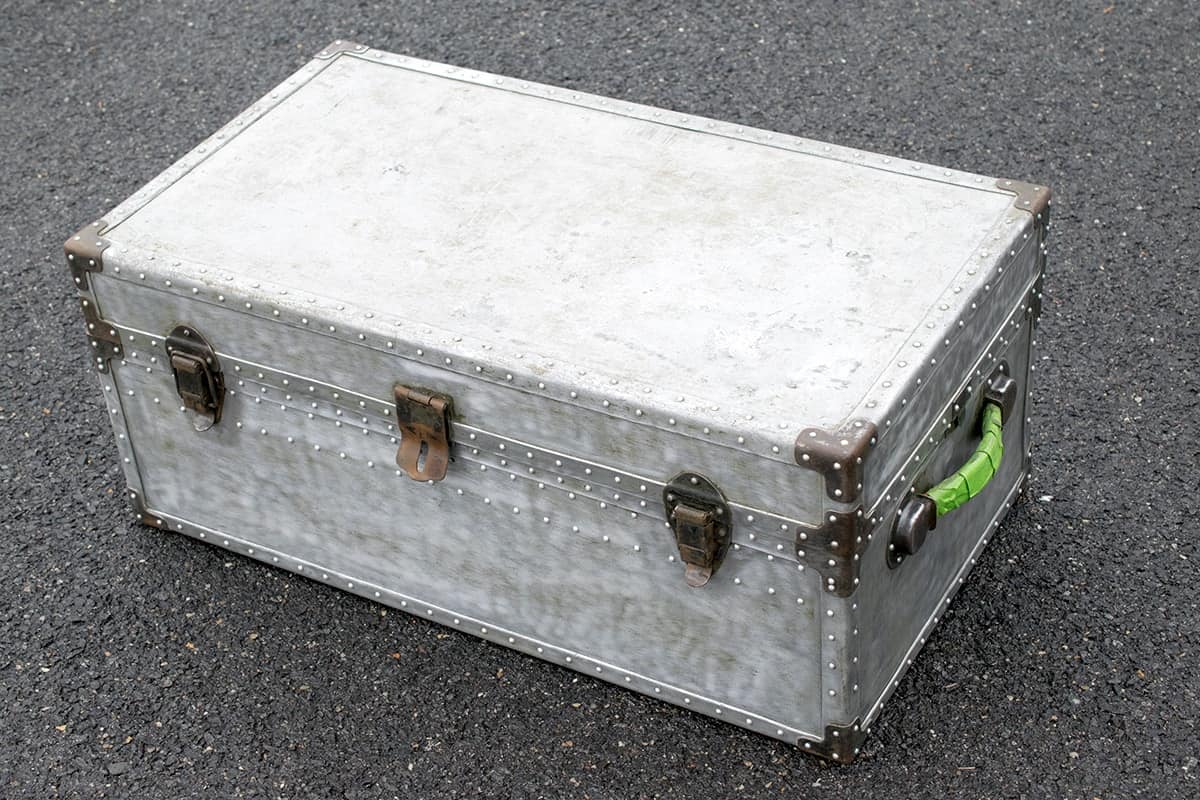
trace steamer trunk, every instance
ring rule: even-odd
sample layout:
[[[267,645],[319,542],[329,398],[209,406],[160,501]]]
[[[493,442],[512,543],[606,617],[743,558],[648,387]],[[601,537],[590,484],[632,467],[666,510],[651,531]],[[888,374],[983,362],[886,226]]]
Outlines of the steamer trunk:
[[[106,216],[69,239],[66,249],[134,506],[145,521],[845,762],[855,757],[870,724],[1021,489],[1028,472],[1027,398],[1050,196],[1045,188],[965,173],[337,43]],[[964,467],[964,505],[950,512],[935,487],[991,440],[986,484]],[[1003,434],[980,438],[986,405],[1003,405]]]

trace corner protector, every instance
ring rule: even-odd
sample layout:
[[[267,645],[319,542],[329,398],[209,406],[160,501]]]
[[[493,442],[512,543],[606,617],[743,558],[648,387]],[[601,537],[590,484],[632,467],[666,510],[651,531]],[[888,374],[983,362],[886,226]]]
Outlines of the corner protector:
[[[861,506],[851,511],[824,511],[823,524],[818,528],[798,531],[795,544],[798,557],[822,575],[824,591],[842,598],[849,597],[858,588],[861,557],[873,536],[867,524],[866,515]],[[806,558],[809,550],[814,550],[811,559]]]
[[[803,742],[804,751],[841,764],[848,764],[854,761],[860,753],[861,746],[870,731],[856,718],[852,723],[842,726],[830,724],[826,726],[823,740],[819,742]]]
[[[1029,212],[1037,220],[1042,221],[1043,225],[1048,221],[1048,213],[1051,197],[1051,191],[1048,187],[1021,181],[1006,179],[998,179],[995,184],[998,189],[1015,194],[1014,207],[1020,210]]]
[[[368,49],[366,45],[359,44],[354,42],[339,39],[332,42],[314,56],[316,58],[325,60],[332,59],[343,53],[363,53]]]
[[[848,422],[838,429],[831,432],[821,428],[806,428],[798,435],[795,446],[795,460],[799,464],[822,473],[825,479],[826,493],[830,499],[840,502],[853,502],[857,500],[862,489],[863,464],[866,454],[877,442],[877,427],[867,419],[856,419]]]
[[[86,332],[92,347],[97,370],[101,372],[107,372],[109,359],[123,357],[123,348],[120,336],[115,326],[100,317],[94,301],[86,297],[81,297],[80,304],[85,323]]]
[[[103,252],[111,243],[99,235],[108,226],[104,220],[98,220],[81,229],[64,243],[64,251],[77,289],[86,291],[89,287],[88,272],[101,272],[103,268]]]
[[[138,517],[138,521],[145,525],[160,529],[166,529],[166,525],[163,519],[154,514],[146,508],[143,498],[137,490],[129,487],[127,494],[131,506]]]

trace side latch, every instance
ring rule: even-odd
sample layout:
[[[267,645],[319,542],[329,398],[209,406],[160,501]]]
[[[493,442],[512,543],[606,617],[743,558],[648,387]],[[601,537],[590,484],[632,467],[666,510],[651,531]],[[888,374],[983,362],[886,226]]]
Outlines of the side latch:
[[[207,431],[220,421],[225,395],[223,376],[216,353],[206,339],[191,327],[181,325],[172,330],[164,341],[170,364],[174,374],[177,391],[185,407],[193,413],[193,427],[198,431]]]
[[[401,438],[395,461],[413,480],[428,481],[440,481],[445,477],[450,459],[450,420],[453,409],[452,397],[422,389],[396,384],[394,390],[397,417]]]
[[[673,531],[680,556],[686,567],[685,579],[689,586],[698,587],[705,585],[720,565],[728,550],[731,540],[732,517],[725,497],[712,481],[702,475],[691,472],[682,472],[664,486],[663,496],[667,519]]]

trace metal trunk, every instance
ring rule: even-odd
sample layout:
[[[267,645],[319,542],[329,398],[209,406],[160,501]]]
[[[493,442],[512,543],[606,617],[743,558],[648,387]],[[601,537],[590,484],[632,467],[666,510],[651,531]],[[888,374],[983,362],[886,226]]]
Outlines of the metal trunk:
[[[842,761],[853,759],[870,724],[1021,488],[1028,470],[1026,414],[1033,329],[1039,311],[1048,190],[337,43],[66,246],[133,502],[145,521]],[[983,408],[1003,395],[1003,458],[989,453],[990,481],[962,489],[963,506],[947,514],[933,489],[979,448]]]

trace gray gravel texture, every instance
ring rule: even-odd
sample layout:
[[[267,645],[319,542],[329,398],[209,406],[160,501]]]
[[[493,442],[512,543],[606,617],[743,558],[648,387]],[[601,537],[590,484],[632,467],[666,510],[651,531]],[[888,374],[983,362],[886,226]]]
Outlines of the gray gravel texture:
[[[1088,3],[871,4],[869,12],[834,3],[564,5],[545,9],[501,3],[6,3],[0,15],[0,270],[4,350],[0,388],[0,582],[0,797],[764,797],[1181,798],[1199,795],[1197,538],[1197,307],[1200,288],[1200,25],[1194,4]],[[60,247],[67,233],[105,212],[339,36],[391,50],[979,172],[1049,182],[1056,198],[1033,415],[1036,471],[1030,500],[1012,514],[883,714],[855,766],[829,767],[782,744],[501,649],[132,520]]]

